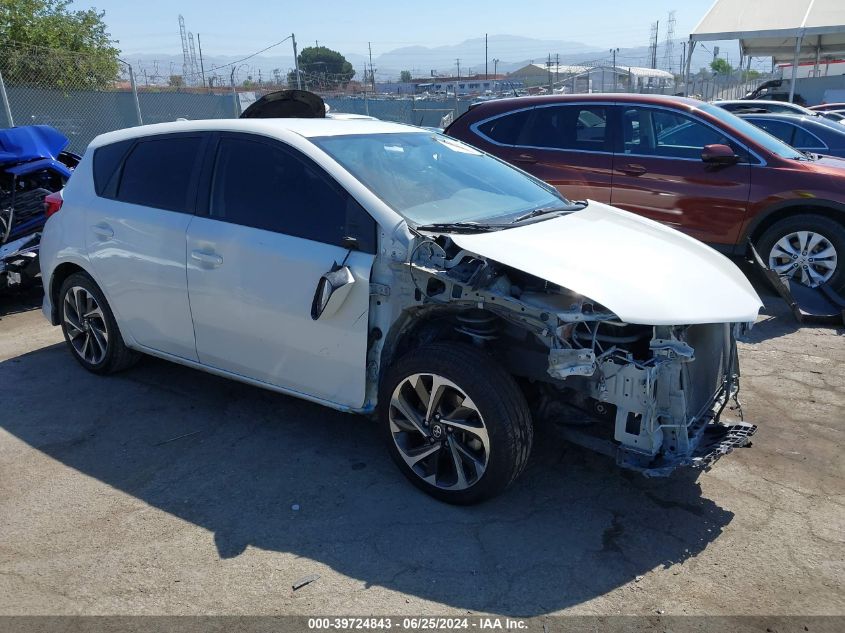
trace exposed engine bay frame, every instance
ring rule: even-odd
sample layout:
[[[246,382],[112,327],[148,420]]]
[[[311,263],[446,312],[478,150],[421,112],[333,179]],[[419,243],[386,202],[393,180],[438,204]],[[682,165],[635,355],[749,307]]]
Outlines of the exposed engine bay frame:
[[[454,337],[487,350],[530,388],[535,412],[562,422],[566,439],[614,457],[620,466],[651,476],[667,476],[680,465],[706,469],[717,459],[735,448],[748,445],[757,426],[743,422],[723,424],[720,417],[731,400],[738,411],[739,373],[735,340],[746,324],[713,323],[675,326],[627,324],[605,307],[593,300],[459,247],[448,235],[417,235],[412,239],[406,260],[388,263],[393,284],[372,284],[373,315],[388,295],[394,312],[400,299],[402,315],[385,338],[377,326],[371,340],[369,361],[370,379],[377,380],[380,367],[402,352],[403,340]]]

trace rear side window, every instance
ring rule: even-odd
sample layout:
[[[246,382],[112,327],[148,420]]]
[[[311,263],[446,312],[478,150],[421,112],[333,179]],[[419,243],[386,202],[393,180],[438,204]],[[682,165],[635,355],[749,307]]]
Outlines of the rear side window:
[[[793,135],[795,127],[781,121],[762,119],[748,119],[753,123],[775,137],[788,144],[793,146]]]
[[[518,141],[518,145],[548,149],[592,151],[604,151],[607,147],[607,110],[606,106],[576,105],[535,108],[525,131]]]
[[[195,190],[196,169],[199,162],[202,139],[197,136],[176,136],[163,138],[150,138],[138,141],[125,160],[116,197],[119,201],[172,211],[191,213],[193,209],[192,195]]]
[[[96,195],[103,197],[114,197],[117,185],[117,177],[122,160],[135,140],[128,140],[101,146],[94,151],[93,170]]]
[[[516,112],[495,118],[480,124],[477,129],[482,134],[497,143],[508,145],[514,145],[528,120],[531,110],[529,109]]]
[[[375,221],[349,194],[311,163],[278,146],[266,142],[237,138],[223,138],[219,144],[213,176],[210,206],[211,217],[243,225],[343,247],[345,237],[357,238],[359,250],[374,254],[376,229]]]

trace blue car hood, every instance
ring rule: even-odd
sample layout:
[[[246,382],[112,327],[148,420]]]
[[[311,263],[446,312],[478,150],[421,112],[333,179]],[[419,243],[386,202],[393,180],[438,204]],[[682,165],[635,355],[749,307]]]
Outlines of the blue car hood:
[[[0,130],[0,164],[18,163],[41,159],[55,159],[68,144],[68,139],[54,128],[44,125],[34,125]]]

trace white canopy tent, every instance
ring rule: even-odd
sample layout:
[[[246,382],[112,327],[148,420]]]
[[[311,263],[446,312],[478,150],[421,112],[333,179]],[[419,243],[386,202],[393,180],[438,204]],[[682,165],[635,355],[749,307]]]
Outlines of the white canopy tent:
[[[792,65],[792,79],[790,89],[790,100],[792,102],[798,63],[803,60],[815,60],[817,64],[821,56],[845,53],[845,0],[717,0],[691,33],[686,64],[686,79],[688,84],[692,53],[696,43],[703,41],[740,40],[741,54],[749,58],[757,56],[772,57],[778,62],[790,61]]]

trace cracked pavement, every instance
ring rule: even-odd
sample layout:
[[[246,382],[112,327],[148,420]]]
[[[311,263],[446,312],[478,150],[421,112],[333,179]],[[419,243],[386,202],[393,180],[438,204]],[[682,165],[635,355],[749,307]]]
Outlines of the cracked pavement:
[[[83,372],[65,349],[58,328],[50,328],[38,311],[38,294],[0,298],[0,614],[197,614],[410,615],[484,613],[524,616],[551,614],[682,614],[817,615],[845,613],[842,579],[845,575],[845,459],[845,345],[842,328],[797,327],[784,304],[770,294],[758,324],[741,346],[744,415],[760,426],[752,448],[735,451],[702,475],[684,471],[667,480],[651,480],[617,469],[611,460],[565,443],[550,430],[540,428],[529,468],[508,492],[488,503],[470,508],[449,507],[425,496],[407,483],[390,461],[371,421],[149,358],[125,373],[103,379]],[[321,577],[294,592],[291,585],[312,573]]]

